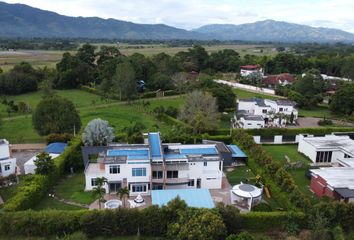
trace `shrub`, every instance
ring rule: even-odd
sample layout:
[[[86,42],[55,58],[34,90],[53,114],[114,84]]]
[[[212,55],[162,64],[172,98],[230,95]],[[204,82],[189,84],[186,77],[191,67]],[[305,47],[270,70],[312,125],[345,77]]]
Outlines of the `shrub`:
[[[255,240],[255,239],[250,233],[246,232],[241,232],[240,234],[236,235],[233,234],[227,237],[226,240]]]
[[[80,90],[90,93],[98,95],[101,95],[97,89],[95,88],[90,87],[85,85],[81,86],[80,85]]]
[[[66,143],[70,141],[73,137],[73,135],[68,133],[64,133],[62,134],[51,134],[47,136],[46,140],[47,144],[49,144],[55,142],[61,142]]]
[[[87,240],[88,238],[85,233],[81,232],[76,232],[65,236],[62,238],[59,239],[63,240]]]
[[[272,207],[269,204],[261,202],[261,203],[252,207],[252,211],[259,212],[270,212],[272,211]]]
[[[328,119],[322,119],[324,120],[320,120],[316,123],[321,126],[333,125],[333,124],[332,120]]]

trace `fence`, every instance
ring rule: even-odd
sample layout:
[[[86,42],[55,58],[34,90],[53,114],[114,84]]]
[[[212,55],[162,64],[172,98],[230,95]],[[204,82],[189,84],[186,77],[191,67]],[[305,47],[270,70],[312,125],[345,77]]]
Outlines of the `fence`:
[[[237,88],[246,90],[258,93],[268,94],[271,95],[275,95],[275,91],[271,89],[266,88],[262,88],[249,85],[237,83],[227,81],[223,80],[213,80],[216,82],[221,84],[225,84],[230,86],[234,88]]]

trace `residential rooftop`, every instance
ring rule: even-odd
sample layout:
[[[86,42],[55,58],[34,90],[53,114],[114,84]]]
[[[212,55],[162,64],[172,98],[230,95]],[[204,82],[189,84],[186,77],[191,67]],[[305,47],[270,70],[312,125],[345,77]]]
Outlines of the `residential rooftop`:
[[[354,190],[354,168],[352,167],[326,167],[328,168],[312,169],[310,170],[314,177],[319,176],[325,180],[326,180],[327,184],[336,189],[339,188],[344,188]]]
[[[303,140],[314,146],[315,148],[320,149],[331,149],[338,148],[343,150],[349,153],[354,153],[354,140],[350,139],[350,137],[348,136],[327,135],[323,137],[305,137]]]

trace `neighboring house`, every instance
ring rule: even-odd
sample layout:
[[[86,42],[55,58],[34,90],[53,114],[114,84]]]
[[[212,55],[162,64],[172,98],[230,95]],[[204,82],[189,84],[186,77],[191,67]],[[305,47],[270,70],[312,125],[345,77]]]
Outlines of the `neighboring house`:
[[[246,128],[261,128],[267,126],[277,127],[281,126],[285,126],[291,115],[293,114],[293,120],[295,121],[298,117],[298,111],[295,107],[296,103],[292,101],[283,99],[273,100],[252,98],[254,99],[241,99],[237,100],[237,110],[235,116],[235,127]]]
[[[240,74],[242,77],[246,77],[250,75],[251,74],[255,73],[260,74],[263,76],[262,67],[261,69],[260,65],[243,65],[245,66],[240,66]]]
[[[49,154],[52,158],[53,159],[57,158],[62,153],[63,153],[68,144],[64,143],[56,142],[58,143],[52,143],[47,146],[44,151]],[[36,160],[37,156],[38,155],[35,155],[26,162],[25,161],[24,168],[25,174],[35,174],[36,166],[34,162]]]
[[[4,139],[0,139],[0,176],[2,177],[6,177],[12,174],[15,174],[16,172],[16,158],[11,157],[11,155],[10,146],[8,141]]]
[[[311,174],[311,182],[310,186],[312,191],[319,197],[326,196],[339,200],[346,202],[354,202],[354,167],[326,167],[328,168],[312,169],[310,170]]]
[[[197,188],[220,189],[222,184],[223,155],[229,150],[230,157],[234,154],[234,149],[223,144],[224,150],[220,150],[220,142],[212,144],[194,144],[187,145],[176,143],[161,143],[160,133],[150,133],[145,135],[145,144],[111,144],[105,147],[83,147],[82,149],[85,166],[85,173],[86,185],[85,190],[91,190],[97,185],[95,180],[99,177],[104,177],[108,180],[104,187],[107,193],[117,192],[121,187],[128,187],[131,195],[146,194],[150,194],[151,190],[172,189],[192,189]],[[89,156],[98,153],[98,157],[97,162],[93,163],[88,161]]]
[[[262,83],[266,86],[270,88],[275,88],[279,85],[281,86],[285,86],[291,84],[295,81],[295,77],[292,75],[288,73],[281,73],[281,74],[265,76],[262,81]]]
[[[302,153],[308,157],[313,163],[319,164],[339,164],[341,159],[350,158],[354,158],[354,141],[348,136],[344,136],[328,135],[321,137],[306,136],[300,135],[298,147],[298,152]]]

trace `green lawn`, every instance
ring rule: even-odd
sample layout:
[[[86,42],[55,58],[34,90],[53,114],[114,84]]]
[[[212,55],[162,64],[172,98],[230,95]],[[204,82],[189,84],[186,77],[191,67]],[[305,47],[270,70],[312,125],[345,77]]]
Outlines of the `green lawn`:
[[[231,125],[230,119],[233,118],[234,114],[234,112],[233,112],[226,114],[222,114],[220,119],[219,126],[220,129],[230,129]]]
[[[235,185],[239,184],[241,182],[245,183],[246,181],[247,183],[247,179],[254,178],[255,176],[248,166],[237,166],[239,167],[235,167],[235,168],[233,171],[225,173],[229,182],[232,186]]]
[[[79,203],[84,204],[91,204],[96,199],[92,196],[91,192],[86,192],[84,191],[85,185],[85,178],[84,173],[78,173],[71,176],[72,175],[70,175],[61,180],[57,186],[55,187],[56,193],[59,197],[70,201]]]
[[[39,202],[37,206],[32,209],[35,210],[43,210],[48,209],[65,210],[83,210],[84,208],[79,207],[66,204],[59,201],[48,196],[46,196]]]
[[[255,97],[260,98],[266,99],[264,98],[271,99],[279,99],[279,97],[270,95],[268,95],[257,93],[252,92],[240,89],[233,89],[233,90],[236,95],[238,99],[247,99]]]
[[[322,118],[324,117],[333,119],[337,119],[341,117],[341,116],[335,114],[331,112],[327,106],[320,106],[316,108],[311,110],[304,109],[300,109],[299,112],[299,116],[310,117],[315,117]]]
[[[292,175],[295,182],[301,191],[305,194],[309,196],[313,196],[309,189],[310,179],[306,178],[305,174],[307,170],[307,166],[311,163],[309,159],[297,151],[297,145],[262,145],[263,149],[269,153],[272,157],[275,160],[279,162],[284,166],[286,162],[285,155],[289,157],[290,161],[293,162],[302,161],[303,163],[303,167],[298,169],[287,170]]]

